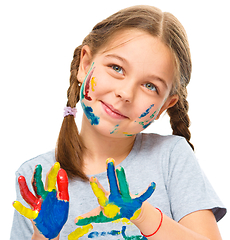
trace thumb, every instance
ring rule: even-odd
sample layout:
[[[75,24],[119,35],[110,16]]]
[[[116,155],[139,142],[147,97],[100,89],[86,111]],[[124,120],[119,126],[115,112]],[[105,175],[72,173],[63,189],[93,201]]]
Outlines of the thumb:
[[[77,224],[80,219],[83,219],[93,217],[98,216],[102,210],[100,206],[96,208],[87,213],[84,214],[80,216],[75,219],[75,224]]]

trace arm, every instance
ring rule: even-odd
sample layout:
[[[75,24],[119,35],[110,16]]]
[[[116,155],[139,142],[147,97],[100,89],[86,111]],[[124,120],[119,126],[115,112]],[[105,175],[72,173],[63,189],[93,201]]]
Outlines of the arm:
[[[91,179],[91,186],[96,196],[97,196],[100,207],[91,211],[80,218],[75,219],[76,225],[83,226],[95,222],[107,222],[124,217],[129,219],[132,223],[136,225],[143,234],[148,236],[154,233],[159,227],[159,230],[152,236],[147,238],[151,240],[186,240],[222,240],[213,214],[211,210],[198,211],[190,214],[181,219],[179,223],[175,221],[163,214],[163,215],[154,207],[146,201],[154,191],[155,187],[151,184],[146,192],[139,197],[131,198],[129,191],[128,184],[123,169],[119,169],[115,170],[113,161],[107,161],[107,173],[110,186],[110,194],[106,193],[106,192],[97,179]],[[138,201],[139,205],[135,203]],[[163,219],[161,224],[161,219]]]
[[[163,215],[163,219],[162,224],[159,230],[156,234],[148,238],[150,240],[156,240],[160,239],[169,240],[191,240],[221,240],[221,238],[215,218],[211,210],[201,210],[203,211],[198,211],[190,214],[181,219],[178,223],[165,215]],[[140,230],[140,231],[146,235],[150,235],[158,228],[161,218],[159,211],[157,210],[151,205],[146,201],[142,206],[142,211],[138,218],[132,221]]]

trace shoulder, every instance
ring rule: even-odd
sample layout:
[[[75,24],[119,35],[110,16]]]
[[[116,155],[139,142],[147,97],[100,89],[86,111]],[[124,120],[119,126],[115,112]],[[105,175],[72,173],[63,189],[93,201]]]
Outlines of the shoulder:
[[[16,173],[17,175],[21,175],[25,176],[30,175],[31,177],[33,173],[36,165],[40,164],[42,166],[43,172],[44,173],[46,174],[50,169],[55,162],[55,151],[53,150],[48,152],[37,156],[23,163],[19,168]]]
[[[145,150],[146,151],[154,151],[158,152],[163,151],[165,154],[166,152],[170,154],[173,153],[173,154],[187,150],[190,152],[193,152],[191,148],[184,137],[177,136],[173,135],[162,135],[150,133],[143,133],[138,136],[139,141]]]

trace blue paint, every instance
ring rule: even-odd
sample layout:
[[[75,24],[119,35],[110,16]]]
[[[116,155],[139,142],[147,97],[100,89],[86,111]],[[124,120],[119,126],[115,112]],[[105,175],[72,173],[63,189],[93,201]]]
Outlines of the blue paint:
[[[93,109],[91,107],[87,106],[82,102],[81,103],[82,107],[84,112],[86,116],[89,120],[92,126],[93,125],[98,125],[99,123],[100,117],[98,117],[93,113]]]
[[[151,109],[154,105],[153,103],[144,113],[143,112],[139,118],[142,118],[149,114],[149,113]]]
[[[109,232],[101,232],[101,233],[94,231],[96,232],[91,232],[88,236],[88,238],[96,238],[102,236],[112,235],[113,236],[120,235],[121,233],[121,231],[113,230]]]
[[[51,239],[57,237],[63,226],[66,222],[68,217],[69,202],[64,201],[62,200],[58,200],[56,197],[57,192],[55,190],[53,191],[48,193],[41,207],[41,211],[40,211],[38,216],[34,221],[38,229],[46,238]]]
[[[100,223],[111,222],[118,219],[125,218],[129,219],[133,217],[134,213],[141,208],[143,202],[149,198],[155,190],[156,186],[153,182],[144,193],[139,197],[132,199],[130,195],[129,188],[126,178],[124,170],[122,167],[116,170],[117,176],[115,172],[114,161],[107,161],[107,176],[109,181],[110,189],[110,194],[108,199],[108,203],[103,207],[106,208],[107,204],[115,205],[119,208],[119,212],[112,218],[106,217],[102,211],[96,216],[92,216],[87,218],[79,219],[76,225],[81,226],[87,225],[91,223]],[[124,238],[127,239],[141,239],[139,238]],[[117,180],[119,181],[120,190],[118,186]],[[96,236],[95,234],[91,236]],[[145,238],[140,238],[143,239]]]
[[[128,189],[128,185],[123,168],[121,168],[120,173],[121,171],[121,175],[117,174],[118,180],[120,185],[124,184],[120,191],[118,187],[114,164],[111,160],[111,162],[108,162],[107,171],[107,176],[109,180],[110,188],[109,203],[112,203],[116,205],[120,208],[120,218],[125,218],[130,219],[134,214],[137,210],[141,208],[143,202],[151,196],[155,189],[155,183],[152,183],[149,187],[146,192],[141,195],[141,196],[134,199],[130,197]]]
[[[126,226],[122,226],[122,230],[121,231],[115,230],[113,230],[109,232],[103,232],[105,231],[98,233],[100,232],[94,231],[96,232],[91,232],[88,236],[88,238],[92,238],[105,237],[109,235],[115,236],[122,235],[123,239],[128,240],[146,240],[148,239],[143,236],[139,235],[135,236],[126,236],[125,230],[126,232]]]

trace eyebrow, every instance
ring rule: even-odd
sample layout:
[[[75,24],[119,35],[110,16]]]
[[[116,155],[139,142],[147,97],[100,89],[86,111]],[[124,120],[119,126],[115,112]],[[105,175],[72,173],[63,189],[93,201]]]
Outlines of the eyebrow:
[[[153,78],[155,80],[159,81],[164,85],[166,89],[168,89],[168,85],[165,80],[161,78],[154,75],[150,75],[149,78]]]
[[[104,57],[109,58],[115,58],[123,62],[127,63],[127,60],[118,55],[114,54],[109,54]]]

